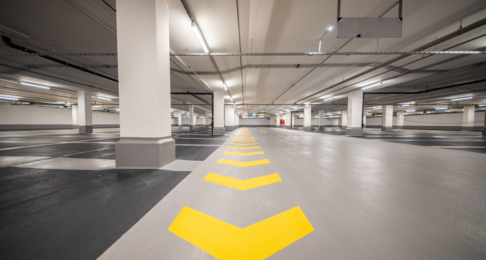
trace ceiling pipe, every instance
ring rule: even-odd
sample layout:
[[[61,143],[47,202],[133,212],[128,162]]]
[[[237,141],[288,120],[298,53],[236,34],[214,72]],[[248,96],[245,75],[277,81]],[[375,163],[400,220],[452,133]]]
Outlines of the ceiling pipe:
[[[87,69],[83,67],[54,58],[49,56],[43,55],[39,55],[39,57],[61,64],[93,75],[118,83],[118,79],[112,78],[98,73]],[[10,38],[4,35],[2,35],[2,39],[5,45],[6,45],[14,49],[29,53],[37,53],[36,51],[29,49],[13,43]]]
[[[239,9],[239,2],[240,1],[236,0],[237,22],[237,29],[239,44],[239,50],[240,54],[242,53],[241,46],[241,41],[240,28]],[[240,61],[240,68],[241,80],[242,90],[242,94],[243,104],[244,102],[244,93],[243,74],[242,57],[241,55],[239,59]]]
[[[462,51],[415,51],[403,51],[381,52],[316,52],[292,52],[282,53],[240,53],[175,53],[170,56],[183,56],[200,57],[229,56],[292,56],[335,56],[333,55],[342,56],[361,56],[384,55],[408,55],[406,56],[415,55],[456,55],[460,54],[477,55],[486,54],[486,52]]]
[[[459,29],[451,33],[440,38],[430,42],[415,49],[411,52],[419,52],[426,49],[434,46],[451,39],[473,30],[486,24],[486,18],[484,18],[475,22],[468,26]],[[331,86],[300,99],[295,102],[300,102],[313,97],[322,93],[328,90],[365,75],[378,69],[396,62],[410,56],[410,54],[403,54],[396,58],[392,59],[377,66],[373,68],[357,74]]]
[[[94,17],[77,5],[72,2],[73,1],[67,0],[65,1],[67,2],[92,19],[115,35],[117,35],[115,31],[110,28]]]
[[[425,93],[452,88],[462,86],[486,82],[486,79],[482,79],[480,80],[475,80],[463,83],[455,84],[447,86],[431,89],[426,89],[422,91],[412,92],[363,92],[364,95],[391,95],[393,94],[398,95],[409,94],[413,95]]]

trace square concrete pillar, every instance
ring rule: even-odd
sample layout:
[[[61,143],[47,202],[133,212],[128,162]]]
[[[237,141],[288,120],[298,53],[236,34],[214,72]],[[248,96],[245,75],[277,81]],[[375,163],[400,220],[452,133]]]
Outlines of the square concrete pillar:
[[[79,128],[79,133],[84,134],[89,133],[93,133],[92,118],[92,113],[91,94],[84,91],[78,91],[78,111],[77,116]]]
[[[360,89],[352,92],[348,93],[348,124],[346,130],[346,135],[353,136],[362,136],[363,131],[362,128],[363,95],[363,91]]]
[[[312,130],[311,121],[311,115],[312,107],[310,105],[306,105],[304,108],[304,128],[303,126],[304,131],[310,131]]]
[[[318,122],[319,126],[319,130],[324,130],[325,125],[324,120],[324,110],[319,110],[319,117],[318,121],[319,123]]]
[[[280,126],[280,115],[278,112],[276,115],[276,127],[279,128]]]
[[[404,111],[398,111],[397,114],[397,129],[404,129]]]
[[[363,128],[365,128],[367,123],[367,118],[366,113],[363,113]]]
[[[126,0],[117,0],[117,33],[118,65],[120,104],[120,134],[120,141],[115,144],[115,155],[117,168],[150,169],[157,169],[175,160],[175,142],[171,137],[171,120],[169,111],[171,106],[170,93],[169,23],[169,10],[164,1],[156,0],[144,0],[140,1]],[[143,105],[139,104],[143,100]]]
[[[206,127],[210,127],[209,116],[210,111],[205,111],[205,114],[204,123]]]
[[[291,122],[292,116],[290,110],[288,113],[287,111],[286,118],[286,129],[292,129],[292,125]]]
[[[196,116],[194,112],[194,105],[190,105],[189,108],[189,129],[192,130],[196,128]]]
[[[77,105],[73,105],[71,106],[72,114],[72,121],[73,127],[71,128],[75,129],[78,129],[79,125],[78,127],[78,107]]]
[[[382,108],[382,126],[381,131],[393,131],[393,105],[384,105]]]
[[[224,112],[225,114],[224,107],[224,93],[221,91],[216,91],[213,93],[214,99],[213,97],[214,102],[213,127],[213,135],[224,135],[225,133],[225,123]]]
[[[225,105],[225,131],[233,131],[234,129],[234,116],[235,112],[234,109],[234,105]]]
[[[349,117],[348,115],[348,111],[341,111],[341,119],[340,117],[341,124],[341,128],[342,130],[346,130],[347,128],[348,121]]]
[[[178,128],[181,129],[182,127],[182,118],[183,112],[182,110],[178,110]]]
[[[462,131],[474,131],[475,106],[465,106],[463,110]]]

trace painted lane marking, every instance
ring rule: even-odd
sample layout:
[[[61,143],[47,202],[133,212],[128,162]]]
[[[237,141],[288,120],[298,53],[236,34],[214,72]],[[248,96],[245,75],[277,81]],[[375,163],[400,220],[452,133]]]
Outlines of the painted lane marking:
[[[279,175],[276,173],[259,177],[243,180],[225,176],[212,173],[208,173],[204,180],[210,182],[221,185],[240,190],[244,191],[247,190],[267,185],[282,181]]]
[[[261,132],[266,133],[266,131],[262,130],[260,130]]]
[[[302,211],[298,206],[256,223],[244,228],[238,227],[198,211],[185,206],[178,215],[168,229],[171,232],[218,259],[265,259],[310,233],[314,231],[314,229]]]
[[[249,149],[256,149],[260,148],[259,146],[253,147],[236,147],[228,146],[228,148],[235,149],[246,149],[244,150]]]
[[[232,140],[235,142],[255,142],[255,140]]]
[[[230,143],[233,145],[256,145],[259,143]]]
[[[226,151],[223,153],[227,154],[236,155],[243,156],[256,155],[260,154],[264,154],[264,152],[263,151],[255,152],[242,153],[236,152],[232,152]]]
[[[217,163],[218,163],[235,166],[242,167],[259,166],[257,165],[267,164],[271,162],[268,159],[258,160],[246,162],[242,162],[230,160],[222,159],[218,159]]]

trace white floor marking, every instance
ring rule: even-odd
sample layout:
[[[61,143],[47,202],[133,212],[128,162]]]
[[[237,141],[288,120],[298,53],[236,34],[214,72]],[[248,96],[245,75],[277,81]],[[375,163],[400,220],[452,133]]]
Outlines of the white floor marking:
[[[54,158],[52,159],[44,160],[36,162],[27,163],[11,166],[14,167],[25,168],[48,169],[78,170],[93,170],[110,169],[115,168],[115,160],[95,159],[69,158]]]

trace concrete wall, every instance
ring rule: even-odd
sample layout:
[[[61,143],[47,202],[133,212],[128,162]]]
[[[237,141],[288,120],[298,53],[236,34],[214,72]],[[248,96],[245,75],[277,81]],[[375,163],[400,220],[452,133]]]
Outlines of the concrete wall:
[[[27,106],[13,105],[6,103],[0,103],[0,130],[36,130],[47,129],[73,129],[72,114],[72,110],[69,108],[62,108],[44,107],[28,105]],[[119,127],[119,113],[112,113],[96,111],[93,111],[93,126],[97,128],[104,127]]]
[[[270,120],[267,118],[258,119],[254,118],[240,118],[240,119],[239,123],[240,127],[263,126],[270,126]]]
[[[411,115],[406,115],[404,118],[404,129],[419,129],[442,130],[462,130],[462,121],[463,113],[444,113],[442,114]],[[475,130],[480,131],[484,126],[484,111],[476,111],[474,122]],[[371,128],[381,128],[382,122],[382,117],[367,117],[366,127]],[[398,117],[394,116],[393,121],[393,127],[396,128],[397,122],[397,118]]]
[[[178,118],[176,117],[171,117],[171,122],[172,126],[177,126],[178,124]],[[204,118],[197,118],[196,121],[196,125],[204,125]],[[182,125],[184,126],[189,125],[189,118],[182,118]],[[209,118],[209,125],[211,122],[211,118]]]

